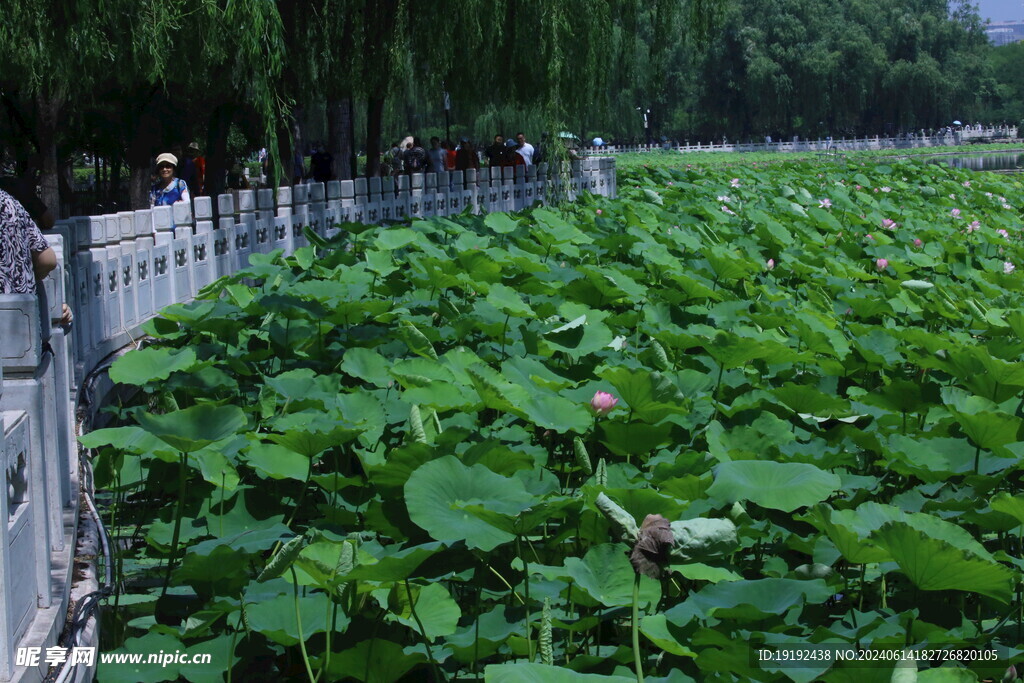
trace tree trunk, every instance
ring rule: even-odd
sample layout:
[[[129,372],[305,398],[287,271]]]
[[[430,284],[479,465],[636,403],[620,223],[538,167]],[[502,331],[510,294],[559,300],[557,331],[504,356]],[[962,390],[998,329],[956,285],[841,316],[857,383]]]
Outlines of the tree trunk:
[[[384,101],[383,96],[378,95],[368,98],[367,106],[366,173],[368,177],[379,176],[381,151],[380,142]]]
[[[61,106],[60,100],[45,89],[36,96],[37,118],[37,126],[39,142],[39,152],[41,200],[56,218],[60,217],[61,206],[59,189],[57,151],[57,123]]]
[[[121,206],[120,201],[121,193],[122,160],[118,154],[112,161],[110,169],[111,173],[110,190],[109,202],[118,210],[123,210],[127,207]]]
[[[132,210],[140,210],[150,208],[149,190],[150,190],[150,168],[148,163],[140,166],[130,165],[129,176],[129,195],[130,205]]]
[[[327,111],[329,138],[329,153],[333,156],[332,169],[332,175],[337,180],[351,180],[354,176],[354,161],[355,157],[351,98],[330,101],[327,106]]]

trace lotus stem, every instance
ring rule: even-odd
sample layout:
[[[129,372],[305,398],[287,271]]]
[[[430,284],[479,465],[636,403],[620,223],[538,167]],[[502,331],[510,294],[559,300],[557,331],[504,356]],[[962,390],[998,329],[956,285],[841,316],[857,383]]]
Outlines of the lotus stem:
[[[408,578],[404,578],[404,583],[407,593],[411,613],[422,635],[427,655],[435,674],[435,681],[447,680],[443,675],[437,662],[433,655],[429,638],[426,633],[422,622],[419,617],[415,607],[415,601],[412,596],[411,589]]]
[[[644,683],[644,677],[642,669],[642,660],[639,639],[639,590],[641,575],[635,572],[634,580],[632,602],[632,642],[634,657],[634,661],[637,683]]]
[[[170,554],[168,560],[166,572],[161,594],[161,598],[165,596],[168,588],[175,558],[177,553],[180,537],[181,520],[182,520],[185,495],[185,483],[187,467],[188,453],[184,452],[179,454],[179,470],[178,497],[175,515],[175,521],[173,530]]]
[[[293,585],[293,602],[298,632],[300,649],[307,674],[311,683],[316,683],[316,678],[313,674],[305,644],[305,640],[302,625],[298,591],[298,582],[296,573],[293,565],[289,567],[291,574]]]

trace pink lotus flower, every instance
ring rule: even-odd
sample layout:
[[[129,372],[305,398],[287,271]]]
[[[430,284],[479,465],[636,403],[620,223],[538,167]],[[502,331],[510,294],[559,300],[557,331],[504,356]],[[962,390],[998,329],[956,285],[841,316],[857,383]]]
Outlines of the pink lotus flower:
[[[960,209],[956,208],[955,208],[951,210],[951,216],[954,218],[960,217],[961,213]]]
[[[979,230],[981,226],[979,221],[975,220],[968,225],[967,229],[967,233],[970,234],[975,231]]]
[[[827,209],[832,207],[832,202],[828,197],[819,201],[819,208]]]
[[[732,178],[730,182],[731,187],[736,188],[740,187],[740,182],[739,178]]]
[[[728,207],[724,205],[720,207],[723,212],[730,215],[735,215],[735,213]]]
[[[1004,229],[998,229],[997,232],[999,235],[1006,239],[1010,238],[1009,232]]]
[[[769,258],[766,264],[768,270],[770,270],[774,269],[775,265],[775,263],[774,259]]]
[[[874,240],[873,236],[871,234],[867,234],[866,237],[866,239],[870,240]]]
[[[882,221],[881,227],[885,229],[891,230],[895,230],[896,226],[896,222],[892,220],[887,218]]]
[[[1007,210],[1011,210],[1012,208],[1011,204],[1005,203],[1001,207]]]
[[[862,188],[862,186],[858,184],[854,186],[856,190],[861,190]]]
[[[1004,274],[1009,274],[1013,273],[1015,269],[1015,265],[1007,260],[1003,265],[1003,270]]]
[[[891,187],[885,186],[884,185],[881,189],[881,190],[883,193],[887,193],[891,192]]]
[[[923,242],[920,238],[916,238],[913,243],[915,247],[919,248],[923,246]]]
[[[597,215],[602,215],[602,209],[597,209],[596,212]]]
[[[961,184],[966,188],[970,188],[971,186],[971,185],[970,181],[965,181]]]
[[[597,391],[590,402],[592,408],[598,415],[606,415],[613,409],[618,402],[618,399],[609,393]]]
[[[879,272],[883,271],[887,268],[889,264],[887,260],[883,258],[880,258],[875,261],[876,268]]]

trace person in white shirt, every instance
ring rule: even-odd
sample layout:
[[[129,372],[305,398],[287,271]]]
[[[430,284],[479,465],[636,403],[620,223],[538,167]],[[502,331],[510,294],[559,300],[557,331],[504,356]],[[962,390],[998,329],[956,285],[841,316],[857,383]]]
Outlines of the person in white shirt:
[[[527,166],[533,165],[533,158],[535,150],[533,145],[532,145],[526,141],[524,133],[520,132],[516,134],[516,138],[518,145],[517,153],[522,156]]]

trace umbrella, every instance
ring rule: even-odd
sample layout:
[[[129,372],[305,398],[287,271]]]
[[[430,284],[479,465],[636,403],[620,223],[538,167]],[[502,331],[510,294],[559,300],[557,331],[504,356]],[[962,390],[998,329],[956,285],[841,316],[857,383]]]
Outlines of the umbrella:
[[[953,123],[953,125],[962,125],[961,121],[957,120],[954,120]]]
[[[593,145],[596,146],[601,146],[605,144],[602,138],[600,137],[595,137],[593,140]]]
[[[414,143],[414,137],[410,136],[405,137],[400,143],[400,149],[404,150],[407,144],[411,144]]]

